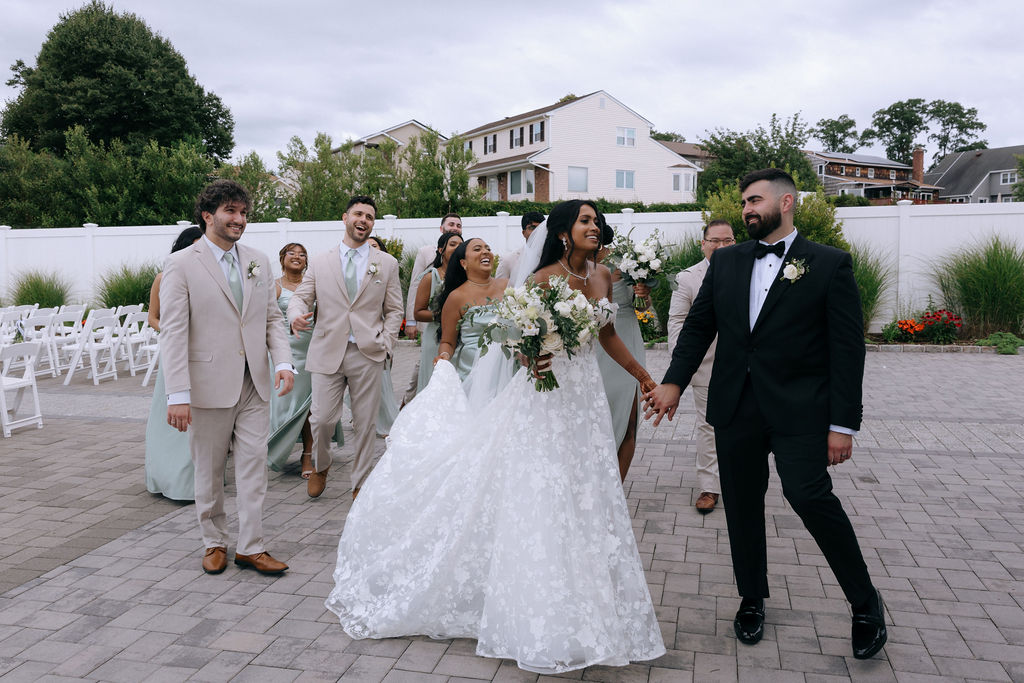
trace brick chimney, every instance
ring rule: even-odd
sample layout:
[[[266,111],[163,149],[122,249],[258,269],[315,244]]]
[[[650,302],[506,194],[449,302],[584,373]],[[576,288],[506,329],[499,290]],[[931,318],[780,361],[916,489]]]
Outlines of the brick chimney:
[[[912,153],[912,179],[919,183],[923,183],[924,148],[920,147],[915,147]]]

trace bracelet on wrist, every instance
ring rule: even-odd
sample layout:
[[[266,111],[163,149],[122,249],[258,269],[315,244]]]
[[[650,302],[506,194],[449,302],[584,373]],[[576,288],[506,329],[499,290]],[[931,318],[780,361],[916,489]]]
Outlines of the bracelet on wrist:
[[[441,352],[437,355],[449,361],[451,357],[449,352]]]

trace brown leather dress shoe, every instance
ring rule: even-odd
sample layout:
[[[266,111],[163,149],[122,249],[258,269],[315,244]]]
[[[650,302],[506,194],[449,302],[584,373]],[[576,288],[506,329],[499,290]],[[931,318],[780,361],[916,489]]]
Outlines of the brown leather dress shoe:
[[[257,554],[247,556],[236,553],[234,563],[243,568],[251,568],[262,574],[271,575],[282,574],[289,566],[275,559],[267,552],[262,552]]]
[[[707,514],[714,510],[719,497],[719,494],[708,492],[702,492],[695,504],[696,509],[702,514]]]
[[[352,492],[352,497],[354,501],[357,497],[360,490],[359,488],[355,488]]]
[[[203,571],[209,574],[218,574],[223,572],[227,566],[227,561],[226,548],[222,547],[211,547],[206,549],[202,563]]]
[[[310,498],[314,498],[319,497],[325,489],[329,467],[321,472],[312,472],[309,477],[307,484],[307,492]]]

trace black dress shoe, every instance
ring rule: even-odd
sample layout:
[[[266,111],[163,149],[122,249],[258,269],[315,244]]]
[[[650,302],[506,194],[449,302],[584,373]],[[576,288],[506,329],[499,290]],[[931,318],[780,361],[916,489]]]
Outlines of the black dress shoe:
[[[852,619],[852,640],[853,654],[856,659],[869,659],[882,649],[887,640],[887,632],[884,620],[884,606],[880,593],[876,590],[863,611],[854,611]]]
[[[754,645],[762,639],[764,631],[764,599],[754,599],[744,598],[734,620],[734,628],[737,638],[742,642],[749,645]]]

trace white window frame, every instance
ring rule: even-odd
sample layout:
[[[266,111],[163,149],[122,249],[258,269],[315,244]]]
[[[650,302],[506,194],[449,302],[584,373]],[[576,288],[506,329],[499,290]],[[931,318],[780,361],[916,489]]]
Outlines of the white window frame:
[[[855,170],[855,176],[857,177],[861,177],[861,169],[860,167],[856,167]]]
[[[889,172],[889,179],[894,180],[896,179],[896,171],[891,169]]]
[[[496,153],[496,139],[493,135],[484,136],[484,154],[491,154]]]
[[[696,180],[697,176],[693,173],[687,173],[686,176],[685,189],[688,191],[695,191],[696,187]]]
[[[589,182],[589,167],[569,166],[567,172],[567,187],[569,192],[588,192]],[[578,175],[575,179],[577,182],[580,178],[580,172],[582,172],[582,189],[578,181],[574,186],[574,172]]]
[[[516,169],[508,172],[508,192],[509,196],[517,196],[523,194],[523,175],[521,169]],[[518,173],[519,187],[518,191],[514,190],[513,185],[513,176]]]
[[[538,121],[530,124],[531,135],[533,143],[542,142],[544,141],[544,130],[543,121]]]
[[[616,169],[615,174],[615,185],[616,189],[635,189],[635,171],[633,170]]]
[[[485,198],[491,201],[497,201],[500,197],[500,190],[497,176],[487,176]]]
[[[1005,171],[1001,173],[1000,180],[1000,184],[1005,185],[1010,185],[1018,183],[1018,175],[1016,171]]]
[[[841,169],[841,174],[842,176],[846,176],[847,172],[846,166],[842,166]]]
[[[873,167],[868,169],[868,178],[872,180],[875,176],[875,170]]]
[[[672,175],[672,192],[682,192],[682,185],[681,178],[682,174],[677,173]]]
[[[1011,203],[1014,201],[1014,197],[1011,195],[1003,195],[1001,198],[1001,203]]]
[[[826,164],[818,164],[817,167],[817,172],[819,176],[823,176],[825,173]]]
[[[616,145],[620,147],[625,147],[636,148],[636,128],[624,127],[616,127]]]
[[[981,197],[978,199],[978,203],[988,203],[988,198],[986,197]]]
[[[523,178],[523,185],[524,193],[530,195],[535,194],[535,172],[533,168],[524,169]]]
[[[510,137],[511,144],[509,149],[513,149],[524,146],[525,136],[525,127],[521,126],[519,127],[514,127],[510,129],[511,134]]]

